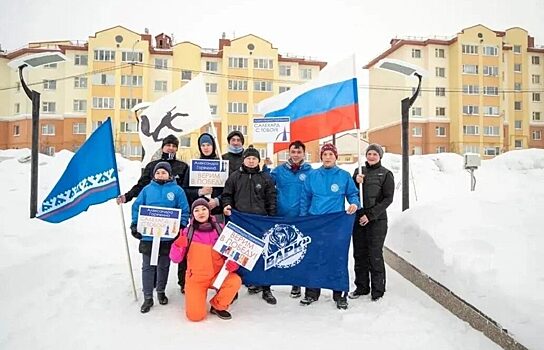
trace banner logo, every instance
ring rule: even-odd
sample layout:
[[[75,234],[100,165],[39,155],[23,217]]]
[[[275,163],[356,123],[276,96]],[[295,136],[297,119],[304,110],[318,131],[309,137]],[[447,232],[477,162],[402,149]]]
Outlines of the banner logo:
[[[303,235],[294,225],[276,224],[265,233],[263,239],[265,243],[263,254],[265,264],[264,269],[265,271],[271,268],[276,267],[282,269],[287,269],[295,266],[302,261],[307,251],[307,247],[311,242],[311,237]]]

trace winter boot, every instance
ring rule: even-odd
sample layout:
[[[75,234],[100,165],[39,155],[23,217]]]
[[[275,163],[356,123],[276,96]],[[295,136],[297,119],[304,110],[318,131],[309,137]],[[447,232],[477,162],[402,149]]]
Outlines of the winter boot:
[[[212,306],[210,309],[210,313],[217,315],[220,319],[226,320],[230,320],[232,317],[230,313],[228,311],[224,310],[218,310],[216,309]]]
[[[148,299],[144,299],[144,301],[141,307],[141,313],[145,313],[149,312],[154,303],[152,298]]]
[[[373,301],[377,301],[382,298],[384,294],[382,293],[373,293],[371,296],[371,300]]]
[[[277,302],[276,298],[275,298],[270,290],[263,290],[262,297],[268,304],[275,305]]]
[[[347,299],[345,296],[341,296],[343,297],[339,297],[336,301],[336,305],[338,309],[345,310],[348,308],[348,304]]]
[[[290,297],[293,298],[297,298],[301,297],[301,287],[297,286],[293,286],[291,290]]]
[[[263,288],[259,286],[255,286],[252,285],[248,286],[248,294],[250,294],[251,295],[260,293],[263,289]]]
[[[305,306],[307,306],[317,301],[318,300],[313,297],[309,296],[305,296],[300,302],[300,305]]]
[[[357,287],[355,290],[355,291],[349,293],[348,297],[351,299],[356,299],[360,297],[361,296],[368,295],[370,292],[370,290]]]
[[[164,292],[158,292],[157,295],[157,299],[158,297],[159,304],[164,305],[168,304],[168,298],[166,296]]]

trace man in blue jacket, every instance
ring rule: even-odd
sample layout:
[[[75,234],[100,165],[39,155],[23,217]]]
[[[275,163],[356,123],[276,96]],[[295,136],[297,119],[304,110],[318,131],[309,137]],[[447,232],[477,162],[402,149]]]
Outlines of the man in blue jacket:
[[[289,159],[283,164],[272,170],[271,174],[276,183],[277,195],[277,210],[279,216],[292,217],[300,216],[300,194],[302,193],[304,182],[312,170],[311,165],[304,162],[306,146],[299,140],[292,142],[289,146]],[[290,295],[293,298],[298,298],[302,295],[300,286],[293,286]]]
[[[320,153],[322,163],[321,167],[311,172],[304,183],[300,209],[302,215],[319,215],[329,213],[339,212],[345,210],[345,199],[350,204],[347,210],[347,214],[354,214],[360,205],[358,191],[349,173],[336,165],[336,161],[338,156],[337,150],[334,145],[327,143],[322,146]],[[309,305],[318,300],[320,293],[320,288],[305,288],[305,297],[300,301],[301,305]],[[333,299],[336,303],[337,309],[347,309],[348,305],[346,294],[341,291],[333,291]]]

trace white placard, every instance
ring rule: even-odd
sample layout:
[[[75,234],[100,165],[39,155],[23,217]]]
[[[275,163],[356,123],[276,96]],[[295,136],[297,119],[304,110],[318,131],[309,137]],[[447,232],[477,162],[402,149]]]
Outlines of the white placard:
[[[189,185],[193,187],[223,187],[229,175],[229,160],[196,159],[192,159],[190,168]]]
[[[138,232],[144,236],[153,237],[151,256],[151,260],[150,264],[157,267],[160,242],[161,237],[169,238],[173,239],[178,233],[180,226],[180,221],[182,210],[175,208],[167,208],[141,205],[139,208],[137,227]]]
[[[290,142],[290,117],[268,117],[266,118],[259,118],[253,120],[253,141],[257,143]]]

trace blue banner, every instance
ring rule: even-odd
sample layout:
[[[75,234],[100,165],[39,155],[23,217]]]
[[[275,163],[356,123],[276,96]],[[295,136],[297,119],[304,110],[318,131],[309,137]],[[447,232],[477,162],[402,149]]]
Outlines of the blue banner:
[[[88,209],[92,205],[99,204],[116,197],[120,194],[116,162],[113,141],[111,121],[109,117],[89,138],[73,156],[61,177],[53,189],[42,203],[38,215],[39,219],[53,223],[58,223],[73,217]]]
[[[267,217],[233,211],[230,218],[233,222],[264,241],[265,245],[263,253],[251,272],[241,267],[239,273],[246,285],[293,285],[316,288],[325,288],[340,291],[349,291],[348,256],[351,235],[355,216],[341,212],[316,216],[294,217]]]

